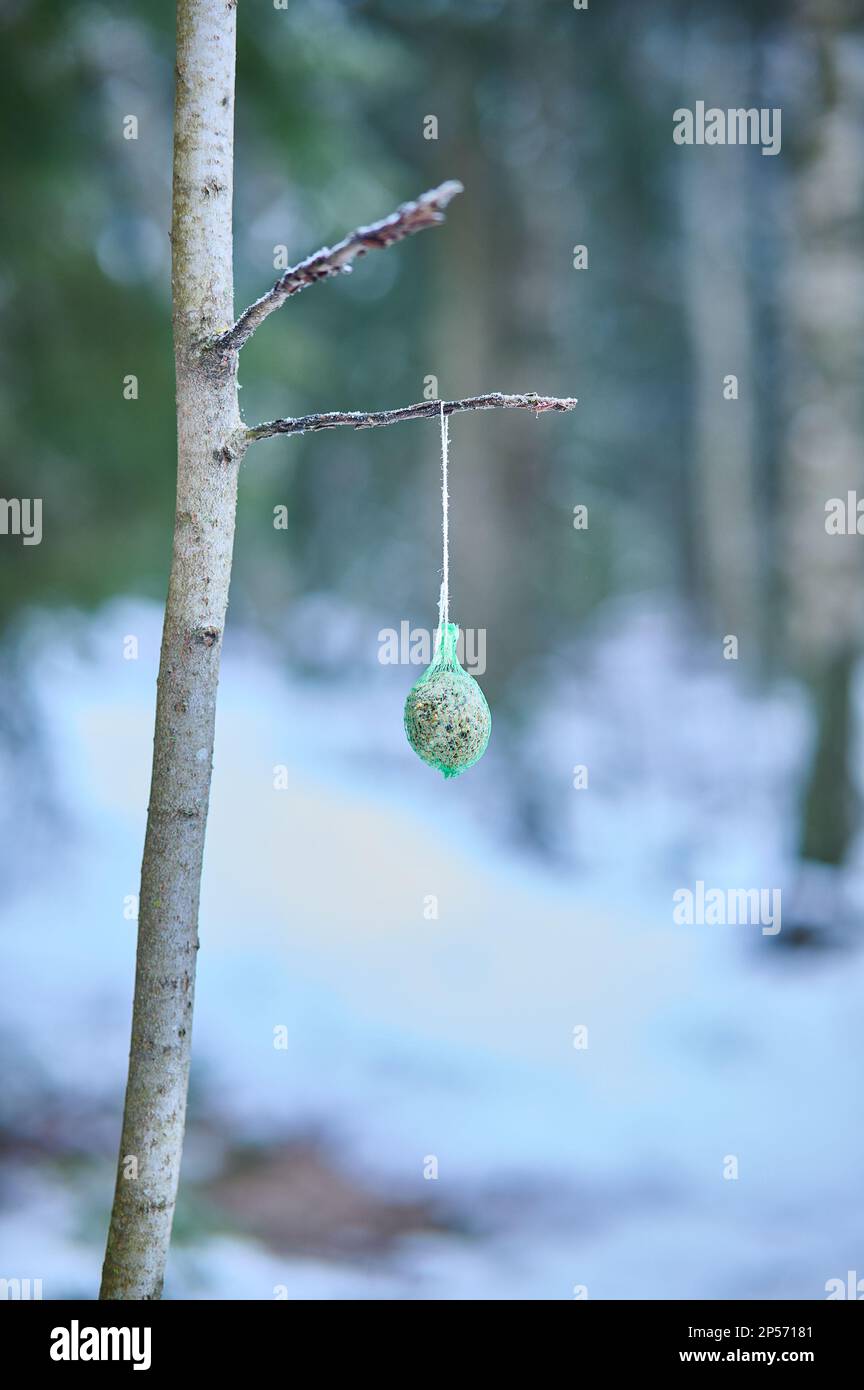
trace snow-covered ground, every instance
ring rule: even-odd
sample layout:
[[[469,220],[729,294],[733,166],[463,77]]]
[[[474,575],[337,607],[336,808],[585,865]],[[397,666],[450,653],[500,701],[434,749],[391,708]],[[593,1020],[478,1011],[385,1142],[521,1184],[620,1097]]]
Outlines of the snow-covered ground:
[[[401,734],[401,704],[414,673],[371,663],[363,679],[317,682],[285,678],[267,653],[230,629],[225,651],[203,897],[194,1065],[211,1107],[245,1141],[317,1126],[331,1135],[337,1163],[367,1185],[466,1213],[466,1234],[411,1235],[386,1259],[357,1263],[280,1257],[244,1239],[215,1238],[174,1252],[166,1292],[178,1297],[288,1298],[572,1298],[577,1285],[596,1298],[824,1298],[825,1281],[864,1267],[861,1009],[864,957],[860,949],[788,952],[754,926],[675,925],[672,895],[680,887],[788,888],[797,786],[811,728],[795,690],[759,697],[732,665],[695,651],[671,617],[620,605],[572,656],[539,673],[534,720],[517,735],[496,724],[490,754],[467,777],[446,783],[414,759]],[[124,1079],[135,930],[123,902],[136,891],[148,778],[159,627],[156,608],[120,601],[90,620],[40,617],[30,632],[33,686],[62,813],[52,851],[25,865],[0,919],[5,1026],[18,1054],[59,1093],[118,1097]],[[0,1275],[42,1278],[46,1298],[95,1288],[102,1251],[82,1233],[79,1189],[15,1165],[0,1223]],[[555,847],[554,870],[505,840],[508,761],[532,765]],[[123,660],[125,635],[138,636],[139,659]],[[575,765],[588,766],[589,788],[572,789]],[[285,1025],[288,1047],[274,1047],[274,1030]]]

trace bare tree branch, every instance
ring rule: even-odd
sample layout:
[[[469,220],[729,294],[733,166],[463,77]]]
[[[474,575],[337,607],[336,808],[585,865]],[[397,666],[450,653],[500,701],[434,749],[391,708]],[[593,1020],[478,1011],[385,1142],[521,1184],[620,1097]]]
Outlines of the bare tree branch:
[[[353,261],[375,248],[384,249],[408,236],[444,221],[444,210],[453,198],[464,190],[459,181],[450,180],[420,196],[416,201],[403,204],[390,216],[370,225],[354,230],[332,248],[324,247],[284,273],[269,291],[245,309],[231,328],[216,338],[212,346],[217,353],[241,349],[263,320],[282,305],[288,298],[314,283],[351,270]]]
[[[349,425],[356,429],[385,426],[407,420],[439,417],[442,401],[430,400],[387,411],[367,412],[332,412],[280,419],[262,423],[246,430],[245,439],[249,442],[282,434],[298,434]],[[577,398],[554,398],[531,393],[513,395],[491,393],[479,396],[444,402],[444,413],[448,415],[459,412],[500,408],[522,408],[534,411],[536,415],[549,411],[571,411],[577,404]]]

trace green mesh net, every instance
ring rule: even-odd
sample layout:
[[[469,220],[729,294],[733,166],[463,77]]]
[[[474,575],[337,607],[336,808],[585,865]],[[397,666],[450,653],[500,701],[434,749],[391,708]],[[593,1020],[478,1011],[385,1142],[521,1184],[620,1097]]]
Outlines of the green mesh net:
[[[405,731],[411,747],[424,762],[442,772],[445,778],[458,776],[478,761],[487,747],[491,730],[491,712],[482,690],[475,679],[462,668],[456,653],[458,626],[448,622],[439,627],[435,655],[432,662],[408,693],[404,713]]]

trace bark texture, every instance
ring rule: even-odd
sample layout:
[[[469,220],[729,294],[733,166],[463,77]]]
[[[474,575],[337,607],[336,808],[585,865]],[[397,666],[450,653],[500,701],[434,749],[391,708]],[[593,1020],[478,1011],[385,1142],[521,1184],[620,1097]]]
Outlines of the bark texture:
[[[353,261],[363,256],[371,249],[386,249],[404,238],[443,222],[445,209],[453,198],[463,191],[463,185],[455,180],[449,180],[413,201],[401,205],[393,214],[372,224],[355,229],[332,248],[321,248],[296,266],[287,269],[270,290],[245,309],[233,326],[218,336],[214,345],[216,349],[224,352],[241,348],[264,320],[290,297],[311,285],[352,270]]]
[[[100,1296],[104,1299],[143,1300],[160,1298],[178,1183],[190,1058],[199,893],[211,775],[216,694],[231,567],[239,457],[232,444],[240,429],[236,384],[236,357],[215,361],[199,346],[233,321],[231,202],[236,8],[225,0],[178,0],[172,231],[172,276],[177,397],[178,479],[173,554],[161,651],[151,787],[140,889],[138,943],[130,1061],[116,1188]]]
[[[406,420],[439,418],[442,405],[444,414],[500,408],[519,408],[531,410],[537,415],[550,411],[559,412],[573,410],[578,403],[576,398],[560,398],[541,396],[536,393],[509,395],[501,393],[489,393],[484,395],[451,401],[429,400],[387,411],[370,412],[366,411],[331,412],[278,419],[260,424],[245,431],[246,440],[251,441],[283,434],[301,434],[347,425],[357,429],[386,426]]]

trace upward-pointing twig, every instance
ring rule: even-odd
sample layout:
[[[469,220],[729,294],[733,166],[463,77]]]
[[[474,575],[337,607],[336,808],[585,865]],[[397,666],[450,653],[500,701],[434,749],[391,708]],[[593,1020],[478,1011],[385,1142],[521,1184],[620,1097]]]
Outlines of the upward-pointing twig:
[[[324,247],[294,267],[287,269],[270,290],[245,309],[231,328],[217,337],[211,346],[219,353],[241,349],[263,320],[282,305],[287,299],[311,284],[351,270],[353,261],[372,249],[386,248],[408,236],[444,222],[444,210],[452,199],[464,189],[460,182],[451,180],[423,194],[415,201],[403,204],[390,216],[370,225],[354,230],[332,248]]]

